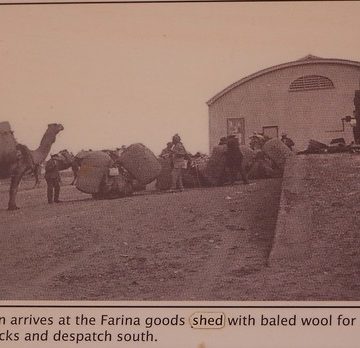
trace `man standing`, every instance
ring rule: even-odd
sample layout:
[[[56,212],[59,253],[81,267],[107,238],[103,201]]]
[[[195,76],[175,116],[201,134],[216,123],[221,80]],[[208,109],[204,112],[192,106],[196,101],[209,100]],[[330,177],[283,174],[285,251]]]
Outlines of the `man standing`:
[[[247,176],[244,168],[242,163],[243,159],[243,156],[240,150],[239,143],[238,139],[234,135],[230,135],[227,141],[226,162],[226,166],[229,171],[230,180],[230,184],[234,184],[237,179],[238,172],[240,172],[244,184],[249,184]]]
[[[183,183],[183,172],[187,167],[187,162],[188,154],[183,144],[182,144],[180,136],[177,134],[175,134],[172,139],[173,146],[172,149],[172,160],[173,164],[172,175],[172,184],[171,191],[175,191],[178,187],[180,191],[184,191]]]
[[[172,142],[168,142],[166,146],[167,147],[163,149],[159,156],[160,157],[164,159],[169,159],[171,157],[172,153],[172,148],[173,144]]]
[[[47,193],[48,203],[51,204],[54,202],[59,204],[60,184],[60,177],[59,166],[58,161],[56,155],[52,155],[50,159],[46,162],[45,169],[45,177],[47,184]]]

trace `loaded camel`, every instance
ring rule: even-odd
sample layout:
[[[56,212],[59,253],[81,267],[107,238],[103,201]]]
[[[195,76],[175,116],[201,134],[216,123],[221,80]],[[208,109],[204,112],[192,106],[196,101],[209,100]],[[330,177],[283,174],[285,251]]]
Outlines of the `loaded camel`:
[[[63,125],[53,123],[55,124],[49,124],[47,129],[42,138],[39,147],[35,150],[30,150],[27,146],[20,144],[16,144],[16,149],[13,154],[9,154],[8,158],[2,158],[2,162],[0,163],[2,178],[11,177],[11,181],[9,195],[8,210],[14,210],[19,209],[16,204],[16,197],[19,185],[24,174],[26,172],[30,170],[35,171],[36,166],[40,166],[41,163],[44,162],[49,153],[58,133],[64,129]]]

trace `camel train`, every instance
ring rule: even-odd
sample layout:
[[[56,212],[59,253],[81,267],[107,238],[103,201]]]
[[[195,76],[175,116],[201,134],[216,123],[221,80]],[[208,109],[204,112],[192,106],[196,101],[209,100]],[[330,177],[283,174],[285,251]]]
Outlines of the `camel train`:
[[[157,157],[144,145],[137,143],[129,146],[121,152],[109,150],[95,151],[83,151],[75,156],[67,150],[63,150],[56,154],[61,171],[71,168],[74,175],[72,185],[76,184],[78,190],[90,194],[95,198],[121,197],[132,194],[132,192],[145,189],[146,185],[156,180],[156,188],[160,190],[166,190],[171,183],[171,163],[163,158]],[[27,146],[17,143],[8,122],[0,122],[0,179],[11,178],[9,194],[8,210],[14,210],[19,209],[16,204],[16,196],[20,183],[25,173],[32,172],[35,178],[35,186],[39,186],[40,180],[41,166],[49,154],[57,136],[65,128],[60,124],[49,124],[36,150],[30,150]],[[243,164],[252,178],[262,178],[278,176],[282,172],[286,158],[291,155],[291,151],[278,138],[268,139],[263,137],[253,136],[249,147],[241,145],[240,150],[243,155]],[[220,145],[213,149],[211,156],[191,156],[190,164],[184,174],[184,187],[207,186],[215,186],[221,181],[221,177],[224,173],[224,153],[226,146]],[[116,169],[117,175],[111,174],[111,169]]]

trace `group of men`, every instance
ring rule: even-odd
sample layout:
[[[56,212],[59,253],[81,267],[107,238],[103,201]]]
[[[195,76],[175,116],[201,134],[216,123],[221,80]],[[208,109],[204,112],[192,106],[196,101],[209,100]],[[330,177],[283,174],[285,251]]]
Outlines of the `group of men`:
[[[171,162],[172,170],[171,174],[172,182],[170,192],[178,191],[184,191],[183,176],[184,171],[187,167],[190,157],[183,144],[179,135],[175,134],[173,137],[171,142],[168,142],[166,148],[161,151],[160,158],[167,159]],[[222,185],[226,182],[233,184],[237,179],[239,174],[241,175],[242,179],[245,184],[249,183],[244,167],[242,163],[243,159],[238,138],[234,135],[229,135],[231,136],[220,138],[220,145],[226,145],[225,160],[224,172],[220,180]]]

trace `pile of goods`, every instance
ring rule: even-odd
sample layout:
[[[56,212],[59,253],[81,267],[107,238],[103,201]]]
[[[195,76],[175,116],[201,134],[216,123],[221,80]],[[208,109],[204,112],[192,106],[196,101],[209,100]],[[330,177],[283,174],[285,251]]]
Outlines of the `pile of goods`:
[[[353,143],[349,144],[346,144],[344,138],[335,138],[337,139],[332,139],[329,145],[323,143],[312,139],[309,142],[307,149],[297,153],[300,154],[316,154],[337,153],[349,152],[348,153],[360,152],[360,146]]]
[[[78,175],[76,186],[80,191],[92,194],[94,198],[117,198],[131,195],[135,190],[144,189],[146,184],[150,183],[160,174],[161,166],[159,162],[155,156],[148,148],[141,144],[132,144],[118,158],[113,158],[105,151],[90,151],[81,153],[81,166]]]
[[[268,158],[272,160],[272,161],[276,166],[279,170],[283,171],[285,166],[286,159],[292,156],[293,152],[279,139],[277,138],[273,138],[269,140],[263,145],[262,150]]]

